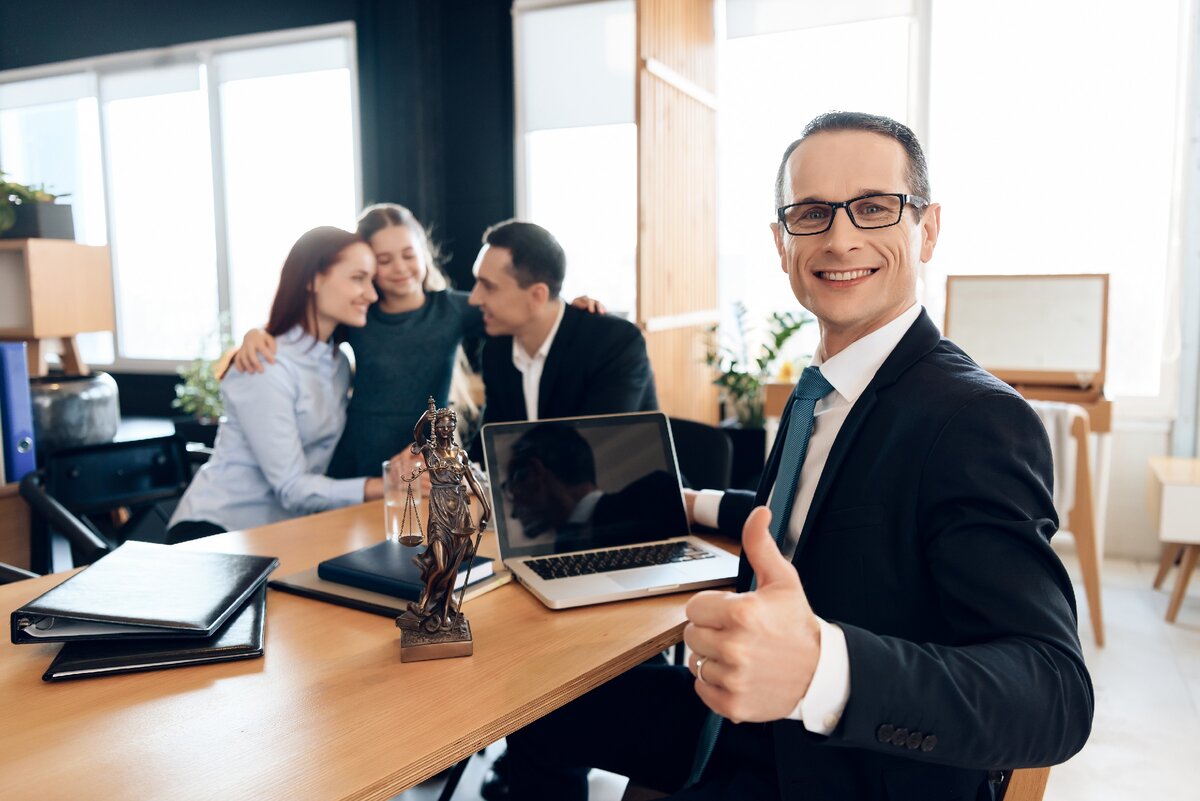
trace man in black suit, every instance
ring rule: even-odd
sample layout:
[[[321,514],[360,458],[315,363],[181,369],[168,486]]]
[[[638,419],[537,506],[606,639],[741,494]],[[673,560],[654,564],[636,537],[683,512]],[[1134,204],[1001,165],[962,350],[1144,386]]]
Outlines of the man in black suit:
[[[1052,470],[1047,436],[1027,404],[940,334],[916,301],[917,266],[931,258],[940,228],[940,207],[931,203],[924,155],[910,129],[885,117],[837,112],[817,117],[785,152],[776,183],[775,244],[795,297],[821,322],[822,343],[783,420],[758,493],[688,498],[693,515],[742,538],[744,559],[736,593],[700,592],[688,603],[685,640],[692,650],[688,669],[643,665],[508,738],[515,799],[587,797],[583,766],[604,767],[684,799],[992,799],[998,770],[1060,763],[1082,748],[1090,730],[1094,694],[1079,646],[1072,587],[1048,541],[1058,525],[1051,501]],[[979,200],[992,210],[1006,206],[981,188]]]
[[[487,228],[474,268],[477,279],[468,303],[481,309],[487,335],[481,357],[485,396],[482,424],[536,419],[657,410],[654,379],[641,332],[631,323],[618,317],[592,313],[563,302],[560,293],[566,269],[565,251],[549,231],[535,224],[509,220]],[[503,754],[482,787],[483,797],[496,801],[508,797]],[[470,449],[471,459],[482,461],[482,438],[477,436]]]
[[[632,323],[616,317],[591,313],[567,304],[559,297],[567,263],[562,247],[546,229],[528,222],[508,221],[489,227],[475,265],[476,281],[468,302],[481,309],[488,338],[483,348],[482,369],[486,395],[483,423],[653,410],[657,408],[654,380],[641,333]]]

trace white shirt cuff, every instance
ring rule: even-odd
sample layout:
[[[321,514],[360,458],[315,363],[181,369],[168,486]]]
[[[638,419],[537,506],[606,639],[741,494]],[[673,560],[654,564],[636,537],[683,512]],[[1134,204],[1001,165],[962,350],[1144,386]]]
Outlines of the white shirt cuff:
[[[332,482],[332,496],[337,505],[350,505],[359,504],[364,502],[366,478],[351,478]]]
[[[712,528],[718,528],[720,504],[725,492],[716,490],[704,489],[699,491],[695,499],[693,510],[694,523]]]
[[[844,632],[837,626],[818,618],[820,629],[820,651],[816,668],[806,694],[786,718],[802,721],[806,729],[816,734],[829,735],[839,723],[850,693],[850,676],[848,654]]]

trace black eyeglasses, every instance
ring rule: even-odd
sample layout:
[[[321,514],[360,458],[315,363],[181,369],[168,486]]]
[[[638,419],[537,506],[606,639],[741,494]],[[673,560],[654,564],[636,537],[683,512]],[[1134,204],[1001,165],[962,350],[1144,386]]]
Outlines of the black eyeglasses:
[[[805,236],[823,233],[831,228],[836,211],[844,207],[852,224],[861,229],[875,229],[889,227],[899,223],[906,205],[921,208],[928,206],[930,202],[921,196],[889,193],[865,195],[842,202],[811,201],[787,205],[777,209],[778,218],[788,233],[795,236]]]

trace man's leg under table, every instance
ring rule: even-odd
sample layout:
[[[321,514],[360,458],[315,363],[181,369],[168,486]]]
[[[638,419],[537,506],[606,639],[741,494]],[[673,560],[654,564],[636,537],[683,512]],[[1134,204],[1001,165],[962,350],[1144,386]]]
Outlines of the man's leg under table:
[[[678,792],[690,776],[699,732],[708,711],[693,690],[693,678],[686,668],[662,664],[639,666],[507,738],[512,801],[585,801],[587,797],[587,770],[593,767],[630,777],[635,783],[666,793]],[[736,737],[732,748],[721,747],[702,787],[679,796],[686,799],[722,798],[732,791],[740,798],[777,798],[769,736],[765,739]],[[748,770],[730,773],[734,762]],[[750,749],[741,748],[739,740],[754,744]]]

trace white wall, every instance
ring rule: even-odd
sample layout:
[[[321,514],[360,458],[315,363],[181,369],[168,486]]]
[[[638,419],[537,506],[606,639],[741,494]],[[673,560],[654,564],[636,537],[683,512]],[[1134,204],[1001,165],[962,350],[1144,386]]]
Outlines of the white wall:
[[[1106,556],[1158,560],[1160,549],[1156,529],[1147,509],[1146,497],[1148,476],[1148,460],[1152,457],[1169,455],[1170,425],[1165,421],[1141,421],[1116,419],[1112,436],[1110,478],[1107,505],[1107,515],[1104,551]]]

